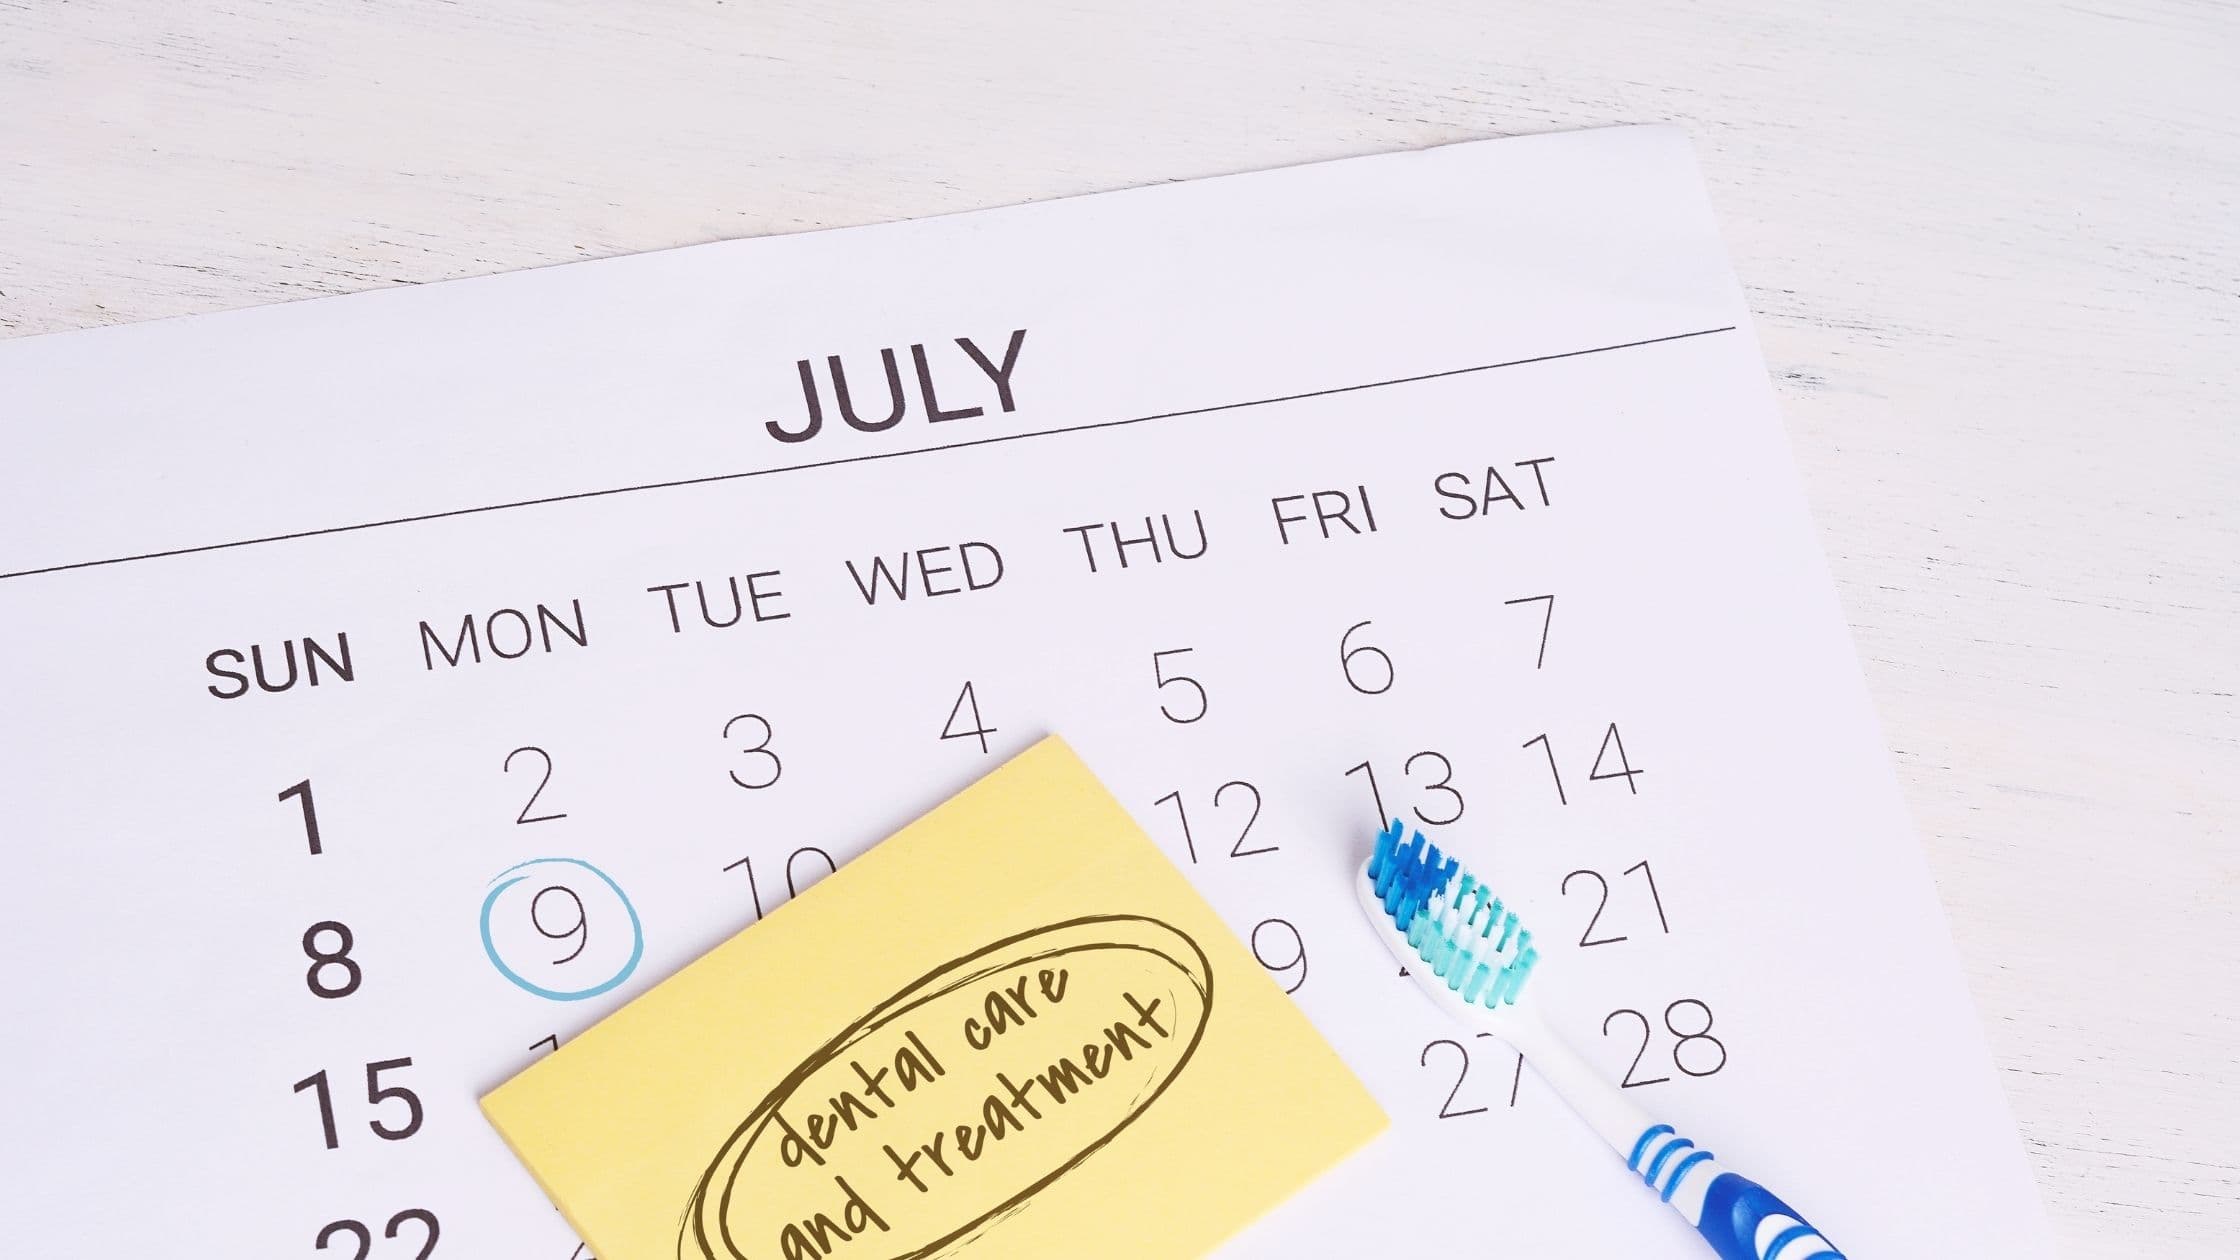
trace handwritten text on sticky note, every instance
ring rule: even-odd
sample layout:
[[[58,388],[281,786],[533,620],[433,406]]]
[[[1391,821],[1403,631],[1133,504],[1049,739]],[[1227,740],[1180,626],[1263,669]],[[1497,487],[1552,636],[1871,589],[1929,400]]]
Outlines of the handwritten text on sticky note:
[[[1142,916],[1080,918],[1006,938],[930,973],[868,1013],[781,1082],[716,1155],[692,1200],[686,1223],[699,1254],[714,1260],[776,1248],[782,1256],[823,1256],[865,1231],[880,1231],[882,1252],[917,1255],[937,1250],[1024,1201],[1099,1149],[1151,1106],[1186,1067],[1204,1034],[1213,993],[1210,966],[1197,944],[1172,927]],[[833,1208],[795,1220],[779,1209],[818,1199],[803,1181],[828,1183]],[[959,1181],[967,1165],[985,1175]]]
[[[1365,1090],[1216,913],[1061,741],[1045,740],[570,1041],[485,1097],[483,1110],[602,1260],[893,1260],[969,1254],[977,1260],[1112,1260],[1202,1255],[1382,1129],[1385,1119]]]

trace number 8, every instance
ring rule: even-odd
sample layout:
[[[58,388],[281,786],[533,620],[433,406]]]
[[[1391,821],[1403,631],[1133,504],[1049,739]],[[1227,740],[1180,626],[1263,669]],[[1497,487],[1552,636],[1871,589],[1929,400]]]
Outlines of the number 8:
[[[1684,1073],[1693,1077],[1700,1077],[1715,1074],[1727,1064],[1727,1051],[1722,1041],[1710,1034],[1713,1023],[1713,1015],[1708,1005],[1698,999],[1681,999],[1669,1005],[1664,1013],[1664,1021],[1668,1030],[1677,1040],[1672,1052],[1675,1066]],[[1699,1041],[1708,1042],[1717,1049],[1718,1059],[1714,1065],[1700,1071],[1690,1067],[1683,1057],[1690,1043]],[[1684,1006],[1692,1006],[1702,1011],[1702,1028],[1692,1033],[1683,1033],[1674,1023],[1674,1013]]]
[[[354,938],[350,929],[341,922],[328,920],[315,923],[302,936],[302,951],[313,963],[306,973],[307,987],[318,997],[332,999],[348,996],[359,988],[362,980],[362,971],[358,964],[348,956],[354,945]],[[343,968],[348,978],[338,987],[329,987],[322,982],[321,974],[325,969],[336,966]],[[332,932],[339,940],[339,946],[331,951],[320,951],[315,942],[321,932]]]

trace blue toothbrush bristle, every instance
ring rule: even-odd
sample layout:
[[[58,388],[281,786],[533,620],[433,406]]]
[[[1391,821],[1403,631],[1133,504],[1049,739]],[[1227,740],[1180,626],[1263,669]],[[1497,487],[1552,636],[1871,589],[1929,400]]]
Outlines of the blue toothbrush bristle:
[[[1382,907],[1431,973],[1466,1001],[1493,1008],[1514,1003],[1538,958],[1531,933],[1484,883],[1462,869],[1457,859],[1444,855],[1418,831],[1410,835],[1396,818],[1379,833],[1366,872]]]

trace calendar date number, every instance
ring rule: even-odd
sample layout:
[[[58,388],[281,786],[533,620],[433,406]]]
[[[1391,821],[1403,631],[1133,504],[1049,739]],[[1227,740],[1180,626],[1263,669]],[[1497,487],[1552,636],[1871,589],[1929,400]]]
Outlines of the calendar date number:
[[[1280,845],[1255,843],[1251,838],[1253,829],[1260,818],[1263,802],[1260,790],[1252,783],[1242,780],[1229,780],[1210,793],[1210,813],[1225,826],[1234,826],[1234,838],[1228,849],[1228,857],[1241,858],[1277,852]],[[1177,789],[1157,799],[1155,805],[1172,805],[1192,865],[1200,860],[1189,811],[1182,792]]]
[[[362,968],[350,955],[355,943],[350,927],[338,921],[326,920],[314,924],[305,930],[301,941],[302,951],[312,962],[305,975],[307,987],[316,996],[327,999],[338,999],[357,992],[363,978]],[[331,945],[321,944],[322,935],[331,941]]]
[[[1256,924],[1249,935],[1249,943],[1256,960],[1274,976],[1287,994],[1296,994],[1308,979],[1308,960],[1303,938],[1296,926],[1285,919],[1271,918]]]
[[[554,1001],[579,1001],[607,993],[630,978],[644,955],[643,925],[631,900],[613,877],[591,863],[572,858],[543,858],[511,866],[493,879],[481,908],[480,933],[486,956],[502,977],[531,994]]]
[[[1565,875],[1559,887],[1559,893],[1567,898],[1572,895],[1575,883],[1582,897],[1592,894],[1596,902],[1577,943],[1583,948],[1620,943],[1631,939],[1628,933],[1609,934],[1600,926],[1605,913],[1609,911],[1614,882],[1593,869],[1577,869]],[[1660,934],[1669,934],[1671,930],[1650,864],[1644,860],[1624,869],[1619,879],[1638,876],[1638,882],[1645,886],[1647,899],[1654,912]]]
[[[418,1247],[409,1260],[428,1260],[434,1253],[441,1232],[436,1215],[426,1209],[412,1208],[400,1211],[391,1216],[383,1227],[381,1237],[388,1240],[400,1240],[409,1245],[415,1240],[404,1235],[416,1229]],[[370,1227],[358,1220],[344,1219],[330,1222],[319,1231],[314,1240],[314,1248],[321,1251],[332,1249],[338,1239],[348,1238],[356,1244],[350,1260],[368,1260],[373,1255],[374,1237]]]
[[[421,1130],[426,1114],[416,1092],[403,1085],[382,1083],[383,1074],[411,1067],[413,1059],[407,1057],[373,1062],[364,1065],[368,1107],[377,1109],[393,1100],[406,1108],[402,1123],[392,1124],[378,1116],[366,1122],[372,1133],[385,1140],[402,1141]],[[310,1092],[316,1100],[325,1148],[330,1150],[339,1149],[340,1139],[334,1100],[327,1072],[322,1069],[295,1083],[291,1092],[300,1093]]]
[[[1670,1039],[1662,1048],[1656,1059],[1668,1060],[1674,1069],[1690,1077],[1715,1075],[1727,1065],[1728,1055],[1726,1045],[1712,1033],[1714,1018],[1711,1008],[1700,999],[1684,998],[1670,1003],[1663,1012],[1663,1026]],[[1640,1036],[1631,1061],[1620,1083],[1622,1088],[1635,1088],[1665,1083],[1672,1078],[1668,1075],[1644,1076],[1639,1073],[1660,1071],[1660,1063],[1653,1059],[1645,1069],[1643,1060],[1650,1060],[1655,1030],[1646,1014],[1630,1008],[1622,1008],[1607,1015],[1602,1026],[1603,1036],[1631,1037],[1622,1030],[1628,1026],[1638,1026]]]
[[[1617,723],[1608,724],[1587,777],[1590,782],[1615,780],[1624,782],[1630,794],[1638,794],[1639,789],[1635,780],[1645,772],[1630,763]],[[1542,750],[1560,805],[1570,805],[1554,744],[1546,733],[1541,733],[1519,746],[1527,751],[1537,746]]]
[[[1424,825],[1443,826],[1459,821],[1465,813],[1466,799],[1453,782],[1454,768],[1450,759],[1441,752],[1427,749],[1413,753],[1400,764],[1400,781],[1413,790],[1410,812]],[[1388,806],[1382,794],[1373,761],[1365,760],[1345,770],[1346,777],[1362,776],[1375,812],[1375,826],[1380,828],[1397,816]]]
[[[816,846],[804,846],[793,851],[786,859],[783,869],[787,899],[797,896],[822,877],[837,872],[837,863],[830,853]],[[760,921],[767,912],[783,902],[776,902],[767,906],[750,855],[722,867],[726,871],[744,869],[756,921]],[[822,870],[816,869],[821,862]]]
[[[1473,1045],[1482,1055],[1495,1044],[1492,1033],[1477,1033],[1469,1045],[1450,1039],[1437,1039],[1426,1044],[1419,1056],[1419,1066],[1431,1070],[1434,1058],[1455,1060],[1455,1077],[1438,1109],[1436,1119],[1447,1120],[1485,1114],[1491,1109],[1491,1104],[1475,1101],[1481,1096],[1476,1087],[1469,1087],[1469,1076],[1474,1063],[1472,1053]],[[1512,1109],[1516,1106],[1523,1065],[1523,1055],[1513,1053],[1514,1063],[1505,1106]],[[1442,1046],[1454,1053],[1434,1055]]]

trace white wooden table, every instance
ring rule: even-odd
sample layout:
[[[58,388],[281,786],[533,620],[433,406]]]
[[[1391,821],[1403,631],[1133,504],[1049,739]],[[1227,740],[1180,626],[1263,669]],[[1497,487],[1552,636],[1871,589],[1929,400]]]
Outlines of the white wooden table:
[[[1491,135],[1669,119],[1692,128],[1766,343],[1822,532],[2009,1094],[2070,1256],[2231,1256],[2240,1242],[2240,516],[2240,416],[2240,8],[2210,0],[2119,0],[2083,7],[1901,0],[1869,5],[1591,0],[1528,7],[1481,0],[875,4],[844,0],[643,4],[326,0],[208,5],[112,0],[0,0],[0,335],[13,336],[471,275],[724,238],[860,223]],[[0,436],[32,422],[0,405]]]

